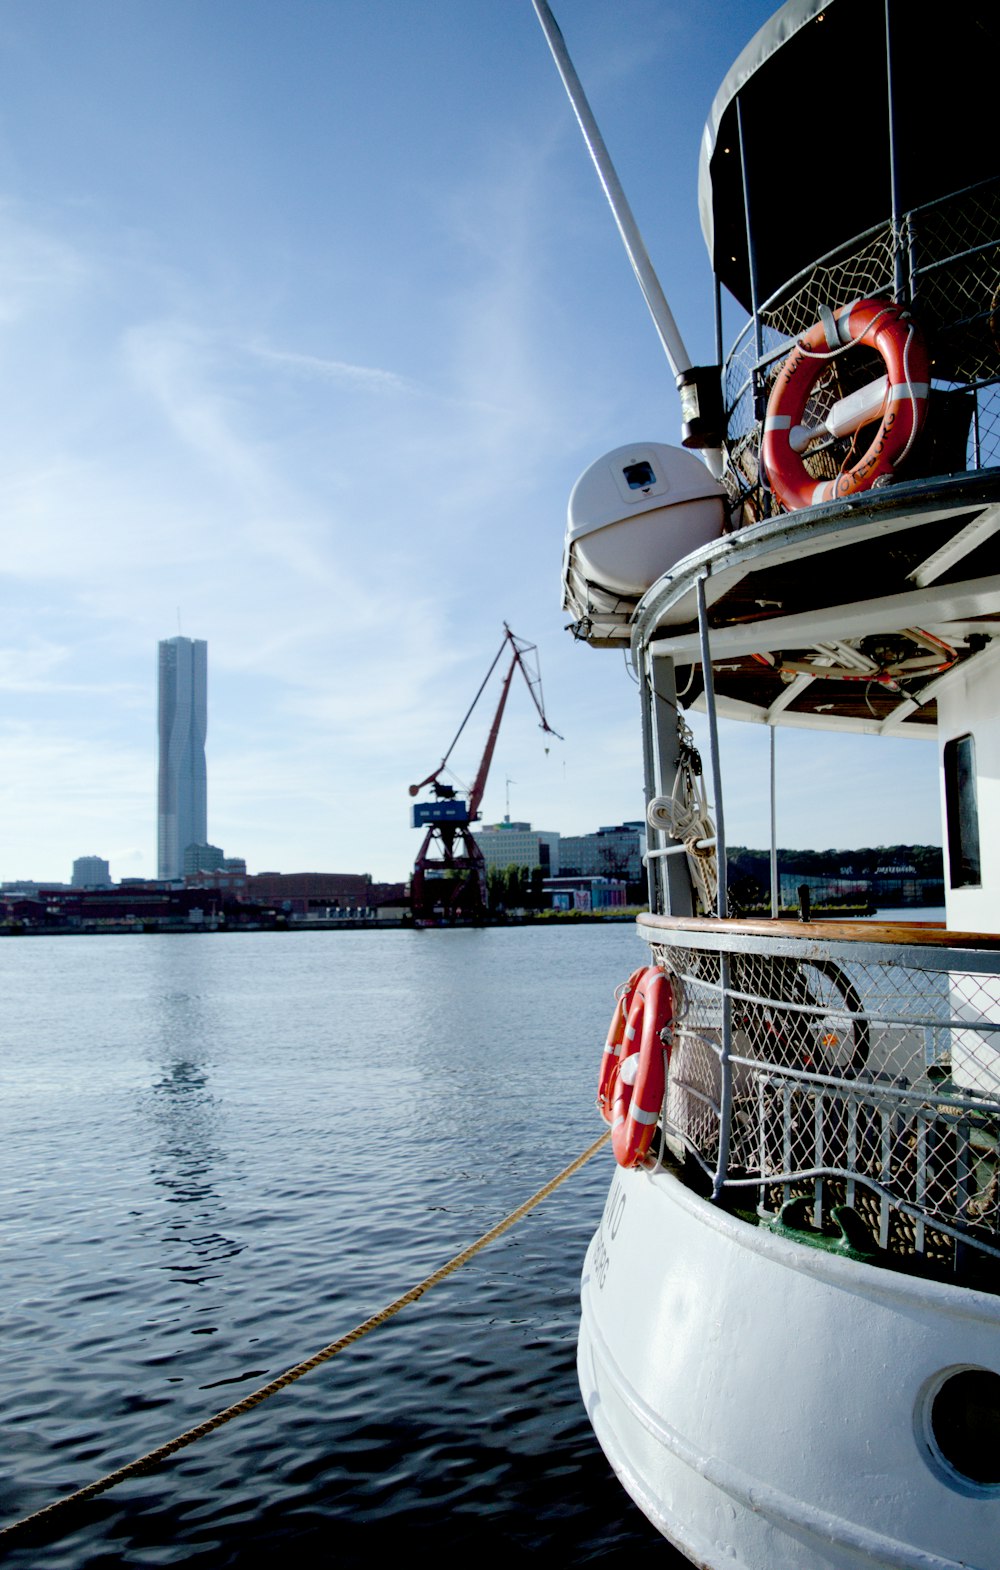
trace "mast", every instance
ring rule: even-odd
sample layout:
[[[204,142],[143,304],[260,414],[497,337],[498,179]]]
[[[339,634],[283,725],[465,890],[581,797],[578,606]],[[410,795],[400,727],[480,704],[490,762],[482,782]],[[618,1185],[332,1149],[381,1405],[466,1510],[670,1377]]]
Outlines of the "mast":
[[[680,393],[683,426],[682,445],[701,449],[710,472],[718,479],[723,472],[721,387],[718,367],[694,367],[648,252],[631,208],[556,21],[546,0],[531,0],[575,114],[630,261]]]

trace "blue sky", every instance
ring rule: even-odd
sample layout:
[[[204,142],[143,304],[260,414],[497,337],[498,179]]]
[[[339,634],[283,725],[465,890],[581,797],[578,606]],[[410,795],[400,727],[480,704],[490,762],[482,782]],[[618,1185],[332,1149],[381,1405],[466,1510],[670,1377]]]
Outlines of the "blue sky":
[[[209,640],[209,838],[257,870],[339,870],[405,877],[420,838],[409,827],[407,786],[437,765],[509,623],[539,648],[547,710],[564,743],[543,737],[525,691],[512,694],[483,815],[511,815],[572,834],[642,814],[636,694],[620,655],[587,650],[564,633],[558,582],[566,502],[575,477],[603,452],[631,440],[678,440],[674,386],[528,0],[5,0],[0,10],[0,468],[4,546],[0,562],[0,878],[68,879],[76,855],[107,856],[115,877],[155,874],[155,661],[157,640],[180,632]],[[713,358],[711,282],[696,213],[697,152],[704,118],[728,65],[771,7],[728,0],[557,0],[556,13],[695,362]],[[779,734],[779,839],[784,845],[849,845],[939,838],[933,745]],[[726,801],[729,842],[767,843],[767,736],[756,728],[727,726],[724,756],[740,786]],[[473,776],[488,722],[485,711],[454,758],[460,779]]]

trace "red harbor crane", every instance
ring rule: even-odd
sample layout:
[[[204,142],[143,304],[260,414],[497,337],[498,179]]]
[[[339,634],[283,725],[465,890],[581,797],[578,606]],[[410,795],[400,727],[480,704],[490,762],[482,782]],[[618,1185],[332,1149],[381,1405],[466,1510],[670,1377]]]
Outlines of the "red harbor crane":
[[[484,855],[470,827],[480,816],[480,808],[514,672],[520,668],[540,718],[541,730],[562,739],[546,721],[536,647],[516,637],[504,622],[504,638],[439,767],[418,784],[408,787],[412,797],[428,786],[434,798],[412,805],[412,826],[427,828],[415,863],[411,883],[411,906],[415,920],[474,921],[481,918],[488,904]],[[460,798],[454,787],[440,780],[450,757],[491,676],[506,652],[510,657],[483,755],[467,800]]]

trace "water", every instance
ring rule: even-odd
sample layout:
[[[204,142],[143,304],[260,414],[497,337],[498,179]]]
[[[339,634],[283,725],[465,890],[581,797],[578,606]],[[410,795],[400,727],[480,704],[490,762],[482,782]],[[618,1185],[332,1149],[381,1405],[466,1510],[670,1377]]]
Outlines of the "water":
[[[645,955],[629,925],[539,930],[10,939],[0,942],[0,1245],[3,1288],[3,1425],[0,1518],[7,1523],[152,1448],[247,1393],[362,1320],[458,1251],[549,1179],[597,1136],[592,1094],[614,987]],[[9,1553],[14,1570],[142,1565],[236,1566],[283,1554],[297,1565],[370,1566],[374,1555],[504,1550],[558,1564],[630,1564],[643,1547],[680,1566],[613,1478],[584,1415],[574,1375],[578,1272],[607,1191],[611,1157],[604,1151],[550,1200],[450,1280],[326,1366],[166,1464],[85,1506],[66,1535],[49,1534]]]

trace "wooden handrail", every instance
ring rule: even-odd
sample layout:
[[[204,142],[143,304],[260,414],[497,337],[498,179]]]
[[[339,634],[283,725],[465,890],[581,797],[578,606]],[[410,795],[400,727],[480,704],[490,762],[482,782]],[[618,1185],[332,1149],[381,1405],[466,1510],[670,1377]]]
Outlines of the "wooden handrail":
[[[1000,950],[1000,934],[956,931],[935,922],[879,922],[867,919],[838,921],[755,918],[675,917],[651,913],[644,913],[637,917],[637,924],[666,932],[719,933],[730,932],[735,936],[773,937],[867,943],[881,943],[963,949]]]

